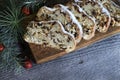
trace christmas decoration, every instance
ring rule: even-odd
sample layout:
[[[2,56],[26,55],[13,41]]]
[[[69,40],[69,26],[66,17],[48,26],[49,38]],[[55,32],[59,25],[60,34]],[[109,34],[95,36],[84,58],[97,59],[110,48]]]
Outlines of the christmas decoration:
[[[22,58],[17,57],[20,53],[21,55],[21,48],[19,43],[25,44],[22,42],[24,42],[22,38],[23,35],[25,31],[24,30],[24,24],[22,22],[27,16],[25,15],[29,15],[33,13],[42,6],[44,5],[45,1],[46,0],[36,0],[38,1],[34,0],[4,0],[5,5],[1,5],[4,9],[3,8],[0,12],[0,43],[3,43],[4,45],[0,45],[0,51],[3,51],[1,52],[0,53],[0,69],[6,71],[13,71],[18,74],[24,69],[21,64],[23,60]],[[32,67],[32,62],[30,60],[26,60],[28,61],[25,61],[24,65],[25,69],[26,67],[27,69]],[[4,47],[4,46],[5,46],[5,50]]]
[[[24,64],[24,68],[28,69],[32,68],[32,64],[31,59],[30,61],[29,59],[25,61]]]
[[[26,9],[27,13],[29,8],[29,11],[34,14],[35,13],[36,13],[38,9],[46,3],[46,0],[25,0],[23,4],[23,5]],[[30,10],[31,10],[32,11],[30,11]]]
[[[2,44],[0,44],[0,52],[4,50],[4,45]]]
[[[31,14],[30,13],[30,9],[27,7],[23,7],[22,9],[22,13],[26,14],[27,15]]]

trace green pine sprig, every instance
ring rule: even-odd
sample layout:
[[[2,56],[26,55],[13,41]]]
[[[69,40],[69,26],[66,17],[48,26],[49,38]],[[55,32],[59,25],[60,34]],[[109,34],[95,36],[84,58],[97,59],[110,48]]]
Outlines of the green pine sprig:
[[[4,27],[8,29],[4,32],[8,33],[6,32],[10,31],[14,32],[14,34],[18,37],[19,35],[19,37],[23,34],[23,30],[21,25],[20,24],[20,23],[24,18],[21,12],[21,7],[20,7],[14,4],[17,4],[13,1],[15,0],[10,0],[10,2],[11,6],[7,6],[6,10],[5,10],[1,12],[0,13],[0,24],[3,28]]]
[[[25,17],[21,12],[22,7],[23,5],[27,6],[32,9],[33,12],[42,6],[46,0],[40,0],[37,2],[34,0],[21,0],[19,3],[18,0],[5,0],[6,4],[7,7],[5,8],[6,9],[0,12],[0,42],[4,44],[5,48],[0,54],[0,72],[1,70],[6,71],[4,70],[9,71],[14,71],[16,73],[20,73],[23,68],[20,63],[22,59],[16,57],[20,54],[21,54],[19,44],[18,44],[21,39],[22,41],[22,37],[24,33],[24,28],[22,27],[25,27],[21,24]]]
[[[2,34],[0,34],[0,39],[3,44],[4,44],[5,48],[0,54],[0,63],[1,61],[0,65],[0,69],[1,69],[7,72],[8,71],[13,71],[16,73],[14,74],[19,74],[23,69],[23,68],[20,63],[22,61],[20,59],[16,57],[16,56],[20,54],[20,50],[18,42],[14,37],[14,33],[9,32],[7,33],[3,33],[5,32],[1,31]]]
[[[15,71],[15,73],[17,73],[21,72],[22,68],[21,64],[20,63],[21,61],[18,57],[17,59],[17,55],[21,54],[20,51],[19,45],[18,43],[21,37],[22,40],[22,35],[24,34],[24,30],[22,26],[21,25],[21,21],[25,18],[22,14],[21,11],[21,7],[15,3],[17,1],[13,0],[9,0],[10,5],[7,6],[6,9],[1,12],[0,13],[0,39],[1,43],[3,43],[5,47],[4,52],[3,50],[0,54],[0,62],[3,62],[1,63],[0,64],[0,69],[3,69],[7,71]]]

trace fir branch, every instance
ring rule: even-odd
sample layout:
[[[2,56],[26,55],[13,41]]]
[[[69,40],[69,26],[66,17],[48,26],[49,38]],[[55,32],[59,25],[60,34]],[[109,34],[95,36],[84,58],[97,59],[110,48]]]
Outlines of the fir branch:
[[[22,66],[20,64],[20,59],[16,59],[18,58],[16,57],[19,53],[20,55],[20,50],[18,44],[17,43],[18,41],[14,38],[14,34],[9,32],[7,34],[2,31],[0,32],[4,35],[0,35],[1,42],[5,45],[5,49],[0,55],[0,59],[1,61],[0,62],[2,62],[0,65],[0,69],[3,69],[4,67],[4,70],[9,71],[16,71],[14,72],[18,74],[18,72],[21,72],[22,68]]]
[[[15,73],[21,72],[22,68],[21,63],[20,65],[21,59],[18,59],[17,56],[18,55],[20,54],[20,51],[18,43],[19,42],[19,38],[22,38],[22,36],[24,33],[24,31],[21,25],[21,21],[25,18],[24,17],[21,13],[21,6],[20,8],[17,4],[16,6],[15,0],[11,0],[7,2],[10,2],[10,4],[11,5],[7,6],[6,10],[5,10],[1,12],[0,13],[0,19],[1,17],[0,22],[0,40],[5,46],[5,50],[1,53],[0,54],[0,69],[3,69],[7,71],[13,71],[14,69]]]
[[[2,27],[8,27],[7,30],[8,31],[10,31],[15,32],[15,33],[17,37],[22,37],[18,35],[22,35],[23,33],[23,29],[21,27],[20,23],[24,18],[22,14],[21,13],[21,7],[15,5],[14,0],[10,0],[11,6],[9,7],[8,5],[7,9],[2,12],[0,12],[0,19],[1,17],[0,23]]]
[[[33,10],[34,11],[44,4],[46,0],[39,0],[38,2],[31,0],[23,0],[22,5],[20,4],[22,3],[18,4],[16,3],[19,3],[18,0],[5,0],[7,5],[6,9],[4,11],[0,12],[0,42],[2,42],[5,46],[5,50],[1,53],[0,54],[0,69],[6,70],[7,71],[11,71],[9,70],[13,71],[13,70],[17,73],[22,71],[20,70],[23,70],[21,65],[20,64],[20,63],[22,59],[15,57],[20,54],[20,49],[18,44],[19,40],[19,38],[22,38],[22,36],[24,33],[24,31],[21,25],[21,21],[25,18],[22,14],[21,11],[21,9],[23,5],[27,5],[27,6],[32,8]]]

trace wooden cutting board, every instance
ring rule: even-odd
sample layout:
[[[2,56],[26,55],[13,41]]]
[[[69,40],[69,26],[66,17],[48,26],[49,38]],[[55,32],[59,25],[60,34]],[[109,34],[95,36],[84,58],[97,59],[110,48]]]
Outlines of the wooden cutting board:
[[[46,48],[39,45],[31,44],[27,43],[30,45],[28,47],[30,48],[36,62],[37,63],[41,63],[49,61],[57,58],[66,54],[69,54],[65,52],[64,51],[56,50],[55,50],[51,48]],[[80,50],[78,49],[84,48],[92,44],[94,44],[94,43],[99,41],[105,38],[109,37],[118,33],[120,33],[120,27],[110,27],[108,31],[109,32],[103,33],[96,32],[96,33],[95,37],[88,41],[82,39],[80,43],[77,45],[75,50]],[[48,0],[50,1],[46,1],[45,5],[48,6],[52,6],[59,3],[60,4],[64,4],[70,1],[71,0]],[[23,21],[24,26],[28,26],[27,25],[30,21],[35,20],[35,15],[32,15],[28,17],[24,20]]]
[[[45,47],[43,47],[39,45],[33,44],[29,44],[29,46],[36,62],[37,63],[39,64],[40,63],[46,62],[57,58],[66,54],[70,54],[63,51],[57,50],[51,48]],[[90,40],[86,41],[88,40],[84,40],[82,39],[80,43],[77,45],[75,50],[80,50],[78,49],[84,48],[97,42],[101,40],[114,35],[118,33],[120,33],[120,26],[118,27],[110,27],[108,31],[106,33],[102,33],[96,32],[95,36]],[[23,23],[26,23],[26,26],[31,20],[35,19],[35,17],[34,19],[35,15],[31,15],[33,16],[29,16],[26,20],[23,21],[27,21]]]

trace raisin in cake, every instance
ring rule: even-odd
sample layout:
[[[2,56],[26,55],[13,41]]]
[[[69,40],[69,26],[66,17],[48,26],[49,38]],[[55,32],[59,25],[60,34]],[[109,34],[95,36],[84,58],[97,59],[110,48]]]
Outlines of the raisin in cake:
[[[62,5],[58,5],[60,4],[56,5],[56,8],[52,8],[46,7],[45,6],[41,8],[40,9],[37,14],[37,19],[40,21],[44,20],[48,21],[51,20],[57,20],[61,22],[67,32],[71,33],[73,36],[74,34],[75,40],[77,43],[80,42],[80,41],[82,37],[82,28],[80,23],[79,25],[79,23],[76,19],[74,15],[65,7]]]
[[[75,49],[76,45],[76,43],[74,37],[72,35],[65,31],[62,25],[59,21],[50,21],[34,22],[34,21],[30,23],[27,28],[27,32],[24,36],[25,41],[29,43],[32,43],[42,45],[44,47],[49,47],[57,49],[64,50],[67,52],[73,51]]]
[[[67,8],[74,14],[76,18],[82,26],[83,28],[83,38],[86,40],[90,40],[93,36],[94,38],[96,27],[95,20],[86,14],[86,12],[84,12],[82,8],[80,8],[77,4],[70,2],[65,5],[69,7]]]
[[[97,0],[101,3],[102,3],[105,8],[109,11],[112,18],[111,26],[120,26],[120,8],[119,8],[113,4],[114,3],[110,0]]]
[[[109,13],[107,9],[103,7],[103,5],[94,0],[86,0],[80,1],[82,0],[76,0],[76,2],[74,3],[76,3],[81,7],[82,7],[85,12],[92,17],[94,17],[96,20],[95,19],[96,23],[96,27],[99,32],[106,32],[108,29],[110,25],[111,19],[110,13]]]

